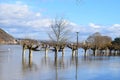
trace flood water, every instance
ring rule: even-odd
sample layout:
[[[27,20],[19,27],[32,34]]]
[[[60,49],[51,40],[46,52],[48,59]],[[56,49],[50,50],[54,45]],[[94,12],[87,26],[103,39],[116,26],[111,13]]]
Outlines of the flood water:
[[[70,49],[66,49],[64,57],[60,56],[63,54],[59,53],[58,54],[57,60],[54,56],[54,52],[50,51],[48,54],[48,58],[44,56],[45,51],[33,52],[33,56],[31,60],[28,59],[28,52],[27,50],[26,55],[23,59],[22,56],[22,47],[18,45],[0,45],[0,80],[120,80],[120,57],[114,56],[112,56],[108,57],[109,56],[103,57],[86,57],[82,56],[83,52],[79,50],[79,54],[78,57],[73,57]]]

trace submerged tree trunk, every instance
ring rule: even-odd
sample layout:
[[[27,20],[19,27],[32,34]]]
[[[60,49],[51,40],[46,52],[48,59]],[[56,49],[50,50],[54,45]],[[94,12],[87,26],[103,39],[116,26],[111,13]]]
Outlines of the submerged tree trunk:
[[[109,56],[110,54],[110,52],[108,48],[106,50],[106,56]]]
[[[87,56],[87,49],[84,49],[84,56]]]
[[[22,56],[24,59],[25,55],[26,50],[24,49],[22,53]]]
[[[95,56],[99,55],[98,54],[98,49],[96,49],[95,52]]]
[[[59,49],[58,47],[55,47],[55,58],[57,56]]]
[[[64,56],[64,53],[65,51],[63,47],[62,52],[62,56]]]
[[[32,51],[33,50],[29,49],[29,59],[32,59]]]
[[[25,56],[25,54],[26,50],[24,44],[23,46],[22,55],[23,59]]]
[[[32,68],[32,51],[33,50],[29,49],[29,67]]]
[[[95,56],[95,49],[91,49],[93,50],[93,56]]]
[[[76,50],[72,49],[72,56],[75,56],[75,51]]]
[[[56,54],[58,53],[55,53],[54,60],[54,64],[57,69],[57,66],[58,62],[57,64],[58,58]]]
[[[45,48],[45,57],[48,57],[48,52],[49,48]]]
[[[118,54],[118,50],[115,50],[115,56],[119,55]]]

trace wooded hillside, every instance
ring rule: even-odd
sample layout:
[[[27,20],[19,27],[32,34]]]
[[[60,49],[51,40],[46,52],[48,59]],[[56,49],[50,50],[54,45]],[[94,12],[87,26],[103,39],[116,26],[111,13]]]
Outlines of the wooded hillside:
[[[9,34],[0,28],[0,44],[11,44],[16,43],[15,39],[13,38],[15,37],[13,37]]]

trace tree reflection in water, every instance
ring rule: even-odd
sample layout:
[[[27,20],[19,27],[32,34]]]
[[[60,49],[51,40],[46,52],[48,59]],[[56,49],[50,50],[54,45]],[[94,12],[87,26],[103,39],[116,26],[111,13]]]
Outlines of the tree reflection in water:
[[[93,61],[100,60],[100,61],[103,60],[109,60],[109,57],[103,57],[83,56],[82,57],[78,56],[70,56],[72,57],[61,56],[47,57],[43,56],[45,57],[40,57],[39,64],[36,63],[36,65],[34,60],[34,64],[32,60],[33,59],[28,59],[28,61],[24,58],[26,57],[23,57],[22,62],[22,64],[23,72],[32,71],[39,71],[39,73],[43,73],[47,75],[48,77],[49,78],[45,77],[48,79],[57,80],[59,80],[65,77],[61,77],[65,75],[64,71],[69,70],[70,70],[71,67],[75,69],[71,71],[75,71],[71,74],[73,74],[72,76],[74,76],[74,80],[78,80],[79,78],[79,68],[85,66],[89,66],[89,68],[92,68],[93,65],[96,67],[98,67],[103,64],[95,63],[93,64]],[[46,70],[51,70],[49,71]],[[70,77],[70,76],[66,76],[69,77]],[[65,80],[64,78],[63,80]],[[64,74],[61,74],[62,73]]]
[[[38,68],[36,64],[32,62],[32,58],[30,58],[29,57],[28,62],[25,57],[22,57],[22,68],[23,72],[32,71],[37,71]]]

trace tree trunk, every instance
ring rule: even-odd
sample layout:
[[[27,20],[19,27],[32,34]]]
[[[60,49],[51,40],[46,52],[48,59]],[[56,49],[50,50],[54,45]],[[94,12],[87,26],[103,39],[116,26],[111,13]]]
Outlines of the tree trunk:
[[[72,56],[75,56],[75,51],[76,50],[72,49]]]
[[[93,49],[93,54],[95,57],[95,49]]]
[[[106,50],[106,55],[109,56],[110,54],[110,52],[108,48]]]
[[[57,65],[58,57],[57,56],[54,56],[54,64],[57,69]]]
[[[33,50],[29,49],[29,67],[32,68],[32,51]]]
[[[64,56],[64,51],[65,51],[63,47],[62,52],[62,56]]]
[[[115,51],[115,56],[117,56],[118,55],[118,51],[116,49]]]
[[[23,45],[22,56],[24,59],[25,55],[26,50],[24,46]]]
[[[45,49],[45,57],[48,57],[48,50],[50,49],[46,48]]]
[[[84,56],[87,56],[87,49],[84,49],[84,53],[85,51]]]
[[[112,50],[110,48],[109,50],[109,56],[113,55],[112,54]]]
[[[98,49],[96,49],[95,52],[95,56],[99,55],[98,54]]]
[[[57,56],[59,48],[57,47],[55,47],[55,58]]]
[[[75,50],[75,56],[78,56],[78,50]]]

